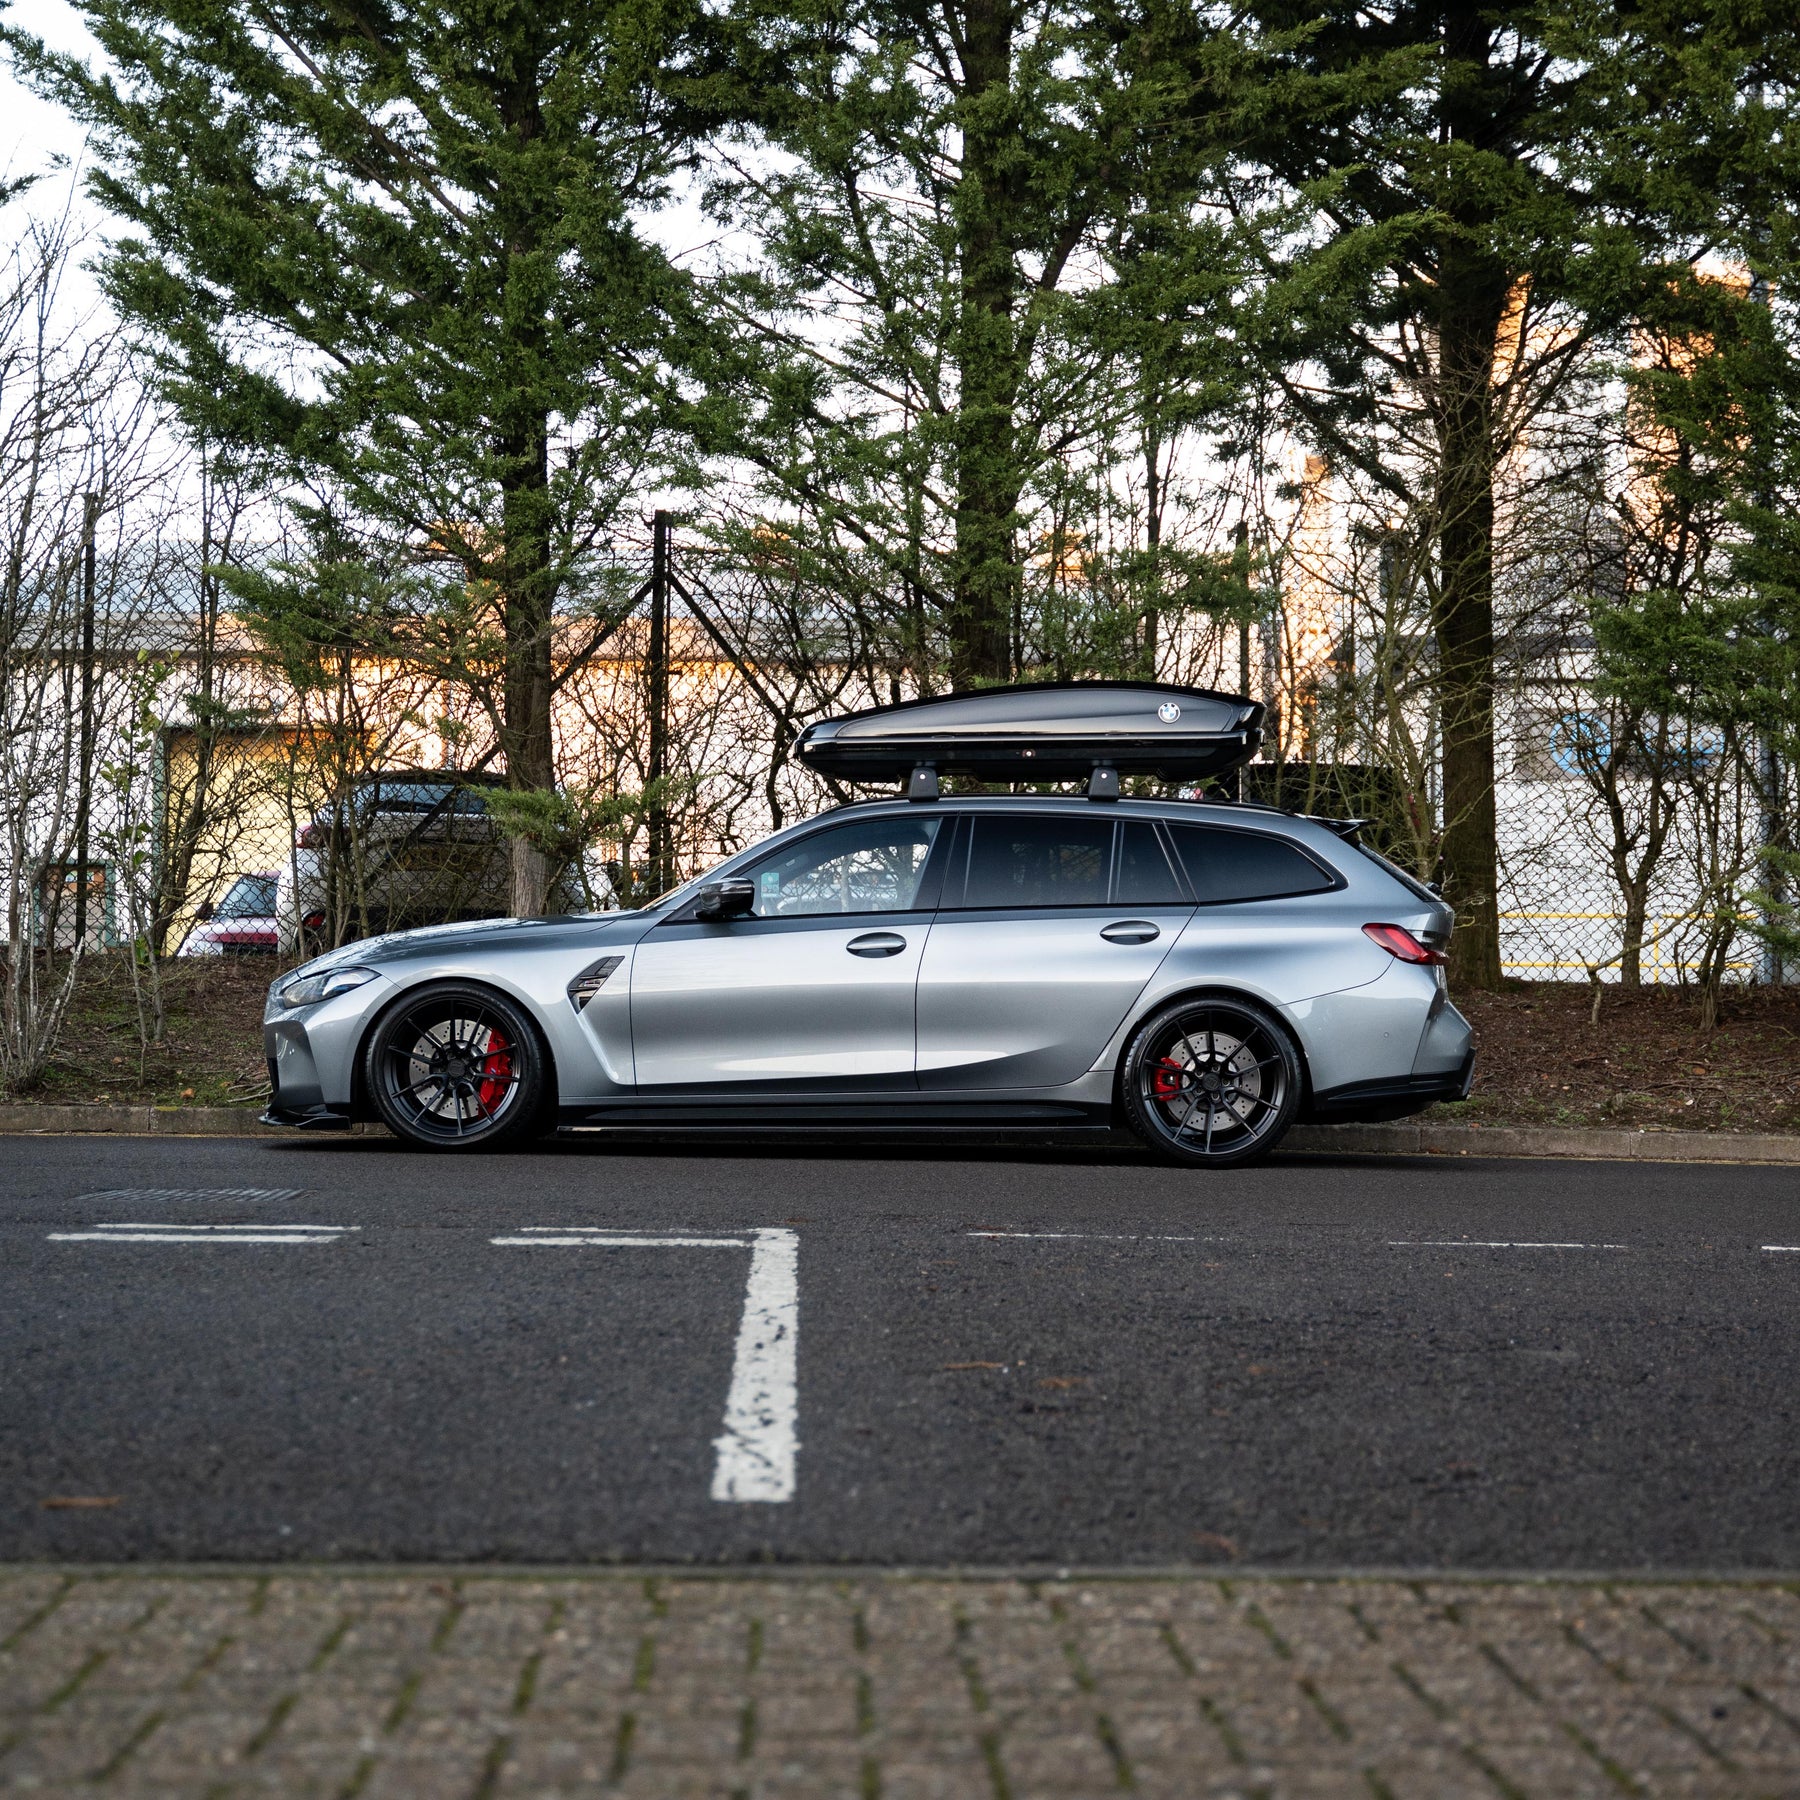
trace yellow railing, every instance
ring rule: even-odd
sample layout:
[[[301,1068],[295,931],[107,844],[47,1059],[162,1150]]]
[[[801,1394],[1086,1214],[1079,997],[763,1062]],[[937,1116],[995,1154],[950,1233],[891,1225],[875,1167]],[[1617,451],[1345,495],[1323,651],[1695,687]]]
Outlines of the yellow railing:
[[[1643,979],[1649,983],[1675,979],[1692,968],[1691,960],[1668,954],[1672,931],[1663,928],[1698,920],[1699,914],[1655,914],[1646,916],[1641,965]],[[1613,911],[1569,912],[1514,912],[1500,913],[1500,925],[1543,922],[1552,924],[1593,923],[1622,927],[1623,915]],[[1590,958],[1576,957],[1529,960],[1502,955],[1503,971],[1515,975],[1569,971],[1585,978]],[[1733,960],[1727,964],[1728,972],[1753,974],[1758,966],[1753,959]],[[1617,955],[1617,935],[1604,947],[1606,956]],[[1603,978],[1617,978],[1616,963],[1611,970],[1603,970]]]

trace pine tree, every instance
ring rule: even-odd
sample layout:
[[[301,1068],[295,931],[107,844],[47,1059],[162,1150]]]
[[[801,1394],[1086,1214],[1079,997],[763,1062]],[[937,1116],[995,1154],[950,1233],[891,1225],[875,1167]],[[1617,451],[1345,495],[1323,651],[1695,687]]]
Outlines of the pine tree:
[[[731,289],[761,348],[761,410],[740,446],[762,473],[762,500],[811,536],[797,558],[834,539],[852,546],[896,613],[914,680],[931,685],[940,635],[952,687],[1007,680],[1034,660],[1030,559],[1062,561],[1056,518],[1104,488],[1118,436],[1145,401],[1180,429],[1196,412],[1145,374],[1171,334],[1146,333],[1118,295],[1126,262],[1148,271],[1138,251],[1149,195],[1171,185],[1163,168],[1219,155],[1220,139],[1193,133],[1180,116],[1233,59],[1223,29],[1163,0],[1076,6],[1065,0],[964,0],[934,8],[906,0],[743,0],[733,14],[744,148],[712,195],[719,216],[753,231],[760,262]],[[1078,632],[1084,654],[1138,666],[1137,635]],[[1230,285],[1189,243],[1180,252],[1185,293]],[[1041,638],[1064,641],[1064,620],[1047,620]]]
[[[685,288],[634,226],[633,211],[657,204],[675,160],[676,121],[655,80],[682,27],[681,9],[626,0],[459,0],[433,7],[406,0],[84,0],[82,10],[107,59],[92,69],[11,29],[7,39],[28,74],[92,129],[94,196],[125,228],[102,259],[108,295],[153,356],[164,394],[197,439],[258,450],[436,576],[439,603],[460,618],[475,600],[488,636],[444,670],[476,683],[515,789],[545,791],[554,783],[551,713],[560,619],[606,609],[596,555],[634,483],[663,451],[670,406],[667,351],[685,322]],[[548,868],[523,838],[514,842],[514,911],[542,909]]]
[[[1374,9],[1345,0],[1261,0],[1254,10],[1264,30],[1298,35],[1275,59],[1302,80],[1293,106],[1267,122],[1246,148],[1257,166],[1318,205],[1311,229],[1273,255],[1266,347],[1296,412],[1322,447],[1426,516],[1435,539],[1432,616],[1443,727],[1443,848],[1447,892],[1460,910],[1452,973],[1463,984],[1492,987],[1500,980],[1494,750],[1496,470],[1594,346],[1622,333],[1645,299],[1705,251],[1741,247],[1763,233],[1793,190],[1781,125],[1797,67],[1794,20],[1783,8],[1730,8],[1703,0],[1563,5],[1407,0]],[[1421,493],[1394,450],[1410,429],[1425,475]]]

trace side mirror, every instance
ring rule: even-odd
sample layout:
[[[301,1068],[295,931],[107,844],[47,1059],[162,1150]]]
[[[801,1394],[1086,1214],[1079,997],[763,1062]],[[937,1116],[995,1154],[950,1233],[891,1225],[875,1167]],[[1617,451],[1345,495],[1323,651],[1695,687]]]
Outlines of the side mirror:
[[[195,910],[195,917],[197,921],[203,923],[211,921],[215,915],[215,907],[211,901],[204,901]]]
[[[744,878],[728,878],[723,880],[706,884],[700,890],[693,908],[693,918],[706,922],[719,922],[753,913],[756,897],[754,882]]]

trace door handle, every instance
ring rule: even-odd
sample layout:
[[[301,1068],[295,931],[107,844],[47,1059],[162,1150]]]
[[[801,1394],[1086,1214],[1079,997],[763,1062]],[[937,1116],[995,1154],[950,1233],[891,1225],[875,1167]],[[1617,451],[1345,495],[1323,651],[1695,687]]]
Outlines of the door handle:
[[[1151,942],[1160,936],[1160,929],[1152,922],[1141,920],[1128,920],[1114,923],[1102,928],[1100,935],[1110,942],[1124,944],[1137,944]]]
[[[849,941],[846,947],[851,954],[863,957],[885,957],[895,955],[907,949],[907,940],[903,937],[893,932],[873,932],[863,934]]]

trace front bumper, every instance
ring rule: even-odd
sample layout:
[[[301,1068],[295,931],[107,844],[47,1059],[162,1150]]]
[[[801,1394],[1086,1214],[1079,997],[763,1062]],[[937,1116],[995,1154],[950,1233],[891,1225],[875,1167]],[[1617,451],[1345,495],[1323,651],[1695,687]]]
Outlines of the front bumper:
[[[340,995],[294,1012],[271,1004],[264,1017],[264,1049],[269,1071],[270,1098],[266,1122],[330,1130],[332,1119],[346,1125],[358,1116],[356,1066],[366,1028],[393,992],[393,982],[380,977]]]

